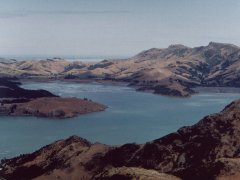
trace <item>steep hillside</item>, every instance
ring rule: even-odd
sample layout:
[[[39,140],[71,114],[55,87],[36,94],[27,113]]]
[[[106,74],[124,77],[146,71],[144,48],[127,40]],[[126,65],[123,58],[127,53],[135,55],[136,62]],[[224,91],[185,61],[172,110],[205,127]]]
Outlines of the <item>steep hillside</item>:
[[[2,161],[1,166],[0,176],[7,179],[82,179],[100,178],[106,179],[123,178],[130,179],[133,177],[147,177],[150,179],[160,179],[165,177],[177,179],[162,173],[170,174],[183,179],[240,179],[240,153],[239,149],[240,145],[240,99],[228,105],[222,112],[207,116],[201,120],[196,125],[181,128],[176,132],[156,140],[141,145],[135,144],[126,144],[118,147],[114,147],[101,144],[93,144],[77,136],[73,136],[65,140],[60,140],[37,151],[31,154],[21,156],[11,159]]]

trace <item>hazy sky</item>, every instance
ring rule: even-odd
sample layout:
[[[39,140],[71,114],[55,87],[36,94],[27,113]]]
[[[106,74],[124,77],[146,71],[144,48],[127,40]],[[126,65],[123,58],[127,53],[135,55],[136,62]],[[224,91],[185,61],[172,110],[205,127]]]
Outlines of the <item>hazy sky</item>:
[[[207,45],[209,41],[225,42],[240,45],[240,0],[0,0],[0,56],[9,55],[48,55],[53,56],[57,55],[92,56],[130,56],[140,51],[154,47],[166,47],[171,44],[181,43],[190,46]]]

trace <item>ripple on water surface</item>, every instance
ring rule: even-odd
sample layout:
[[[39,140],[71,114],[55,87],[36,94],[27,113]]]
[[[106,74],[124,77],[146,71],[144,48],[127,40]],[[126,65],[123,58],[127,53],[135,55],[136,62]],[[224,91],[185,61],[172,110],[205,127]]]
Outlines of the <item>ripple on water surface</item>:
[[[236,99],[240,98],[240,94],[226,93],[227,94],[213,93],[209,93],[205,92],[188,98],[175,98],[157,95],[149,93],[137,92],[133,89],[126,86],[122,86],[106,85],[94,83],[85,84],[62,82],[57,81],[53,82],[46,82],[42,83],[30,82],[22,84],[24,88],[35,89],[45,89],[62,96],[74,96],[82,98],[85,97],[104,104],[110,108],[103,112],[89,114],[70,119],[60,120],[56,120],[31,117],[0,117],[0,158],[11,157],[24,153],[29,153],[36,150],[41,147],[54,141],[62,138],[66,138],[74,134],[85,138],[93,142],[99,142],[109,144],[121,144],[131,142],[143,143],[160,137],[176,130],[182,126],[194,124],[204,116],[220,111],[227,104]]]

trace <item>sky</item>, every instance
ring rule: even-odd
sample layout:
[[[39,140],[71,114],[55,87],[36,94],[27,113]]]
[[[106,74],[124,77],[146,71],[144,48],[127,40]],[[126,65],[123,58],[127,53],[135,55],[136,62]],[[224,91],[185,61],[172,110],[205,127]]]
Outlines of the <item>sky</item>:
[[[124,57],[131,56],[143,50],[154,48],[162,48],[167,47],[172,44],[183,44],[191,47],[198,46],[207,45],[210,41],[230,43],[240,46],[240,0],[0,0],[0,56],[60,56],[95,57]]]

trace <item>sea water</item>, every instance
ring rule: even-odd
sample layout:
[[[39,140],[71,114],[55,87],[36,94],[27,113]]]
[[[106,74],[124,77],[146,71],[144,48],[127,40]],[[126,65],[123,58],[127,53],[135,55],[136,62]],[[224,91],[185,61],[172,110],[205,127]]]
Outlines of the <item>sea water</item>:
[[[139,143],[144,143],[161,137],[167,134],[175,131],[182,126],[188,126],[195,123],[205,116],[219,111],[232,101],[240,98],[240,93],[211,93],[205,92],[194,95],[189,98],[181,98],[162,96],[144,92],[137,92],[132,88],[125,86],[108,85],[104,84],[94,83],[83,84],[79,83],[54,81],[55,82],[33,82],[23,83],[22,87],[30,89],[46,89],[58,95],[66,97],[72,97],[87,98],[106,105],[109,107],[104,111],[80,116],[68,119],[51,119],[31,117],[0,117],[0,159],[13,157],[25,153],[30,153],[38,149],[43,146],[60,139],[66,138],[72,135],[78,135],[92,142],[99,142],[112,145],[117,145],[134,142]]]

